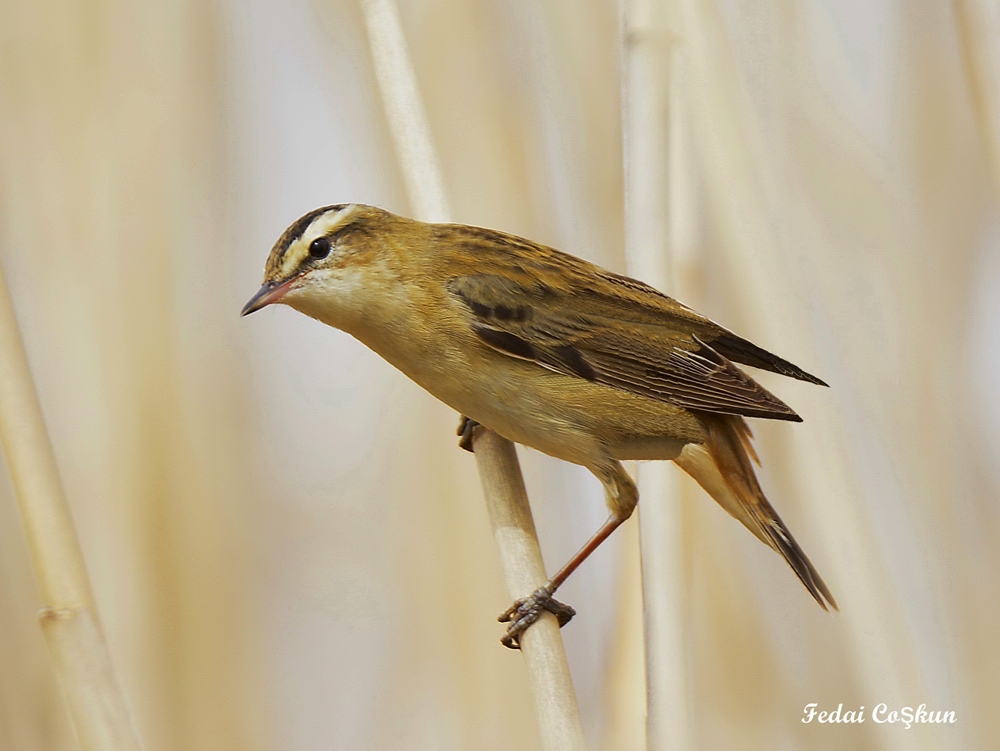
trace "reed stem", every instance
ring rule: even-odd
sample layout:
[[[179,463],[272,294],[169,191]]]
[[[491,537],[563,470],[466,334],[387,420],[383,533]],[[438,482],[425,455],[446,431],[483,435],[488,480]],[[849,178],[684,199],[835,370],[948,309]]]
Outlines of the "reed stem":
[[[672,212],[670,189],[670,111],[672,38],[662,0],[622,0],[623,117],[626,254],[630,274],[668,292],[673,285],[672,254],[670,232]],[[639,509],[647,699],[647,748],[651,751],[682,750],[689,747],[688,710],[685,658],[682,543],[683,533],[675,471],[664,463],[644,464],[637,473],[641,501]]]
[[[395,148],[414,213],[421,220],[443,222],[451,219],[443,177],[404,36],[397,7],[393,0],[367,0],[362,4],[374,66]],[[528,595],[547,580],[515,447],[509,440],[481,427],[476,430],[474,448],[493,531],[499,547],[504,574],[512,599]],[[559,629],[554,617],[547,613],[522,636],[521,645],[539,723],[543,749],[547,751],[571,751],[585,748],[582,724]]]
[[[54,456],[4,276],[0,268],[0,436],[7,459],[43,604],[40,620],[60,684],[65,695],[80,745],[84,751],[136,751],[141,747],[124,697],[117,680],[100,624],[77,535],[65,499]]]

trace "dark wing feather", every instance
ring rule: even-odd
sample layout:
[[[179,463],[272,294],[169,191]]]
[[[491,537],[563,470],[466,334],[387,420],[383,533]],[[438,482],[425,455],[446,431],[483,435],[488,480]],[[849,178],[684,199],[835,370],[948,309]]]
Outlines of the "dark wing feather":
[[[711,340],[712,347],[718,352],[729,359],[742,364],[758,368],[819,385],[828,386],[824,381],[808,373],[797,366],[777,356],[730,332],[725,332]]]
[[[719,328],[682,306],[676,315],[623,302],[584,287],[558,291],[534,279],[522,284],[506,276],[479,274],[451,279],[448,290],[462,301],[474,317],[473,330],[484,343],[507,354],[539,363],[547,368],[690,409],[728,414],[801,421],[794,411],[746,375],[691,330],[710,336]]]

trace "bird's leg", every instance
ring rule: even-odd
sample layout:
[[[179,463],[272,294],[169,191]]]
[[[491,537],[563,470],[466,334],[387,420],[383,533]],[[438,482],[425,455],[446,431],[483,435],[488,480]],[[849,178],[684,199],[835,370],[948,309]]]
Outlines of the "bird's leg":
[[[551,612],[556,616],[561,627],[570,621],[575,614],[575,609],[553,598],[554,592],[571,574],[625,519],[616,517],[612,515],[579,551],[544,585],[527,597],[516,600],[511,606],[498,617],[499,622],[509,623],[506,633],[501,641],[508,648],[516,649],[520,648],[520,638],[524,631],[546,611]]]
[[[459,447],[474,454],[473,441],[474,429],[479,426],[479,423],[466,416],[462,415],[460,421],[456,434],[460,437],[459,443]]]
[[[499,622],[509,623],[506,634],[501,640],[505,647],[516,649],[520,648],[520,637],[545,611],[552,612],[557,618],[561,628],[575,615],[575,609],[554,599],[553,594],[583,562],[595,550],[632,514],[639,498],[636,487],[619,462],[609,459],[609,464],[592,469],[605,486],[610,515],[606,521],[578,552],[544,585],[527,597],[518,600],[498,617]]]

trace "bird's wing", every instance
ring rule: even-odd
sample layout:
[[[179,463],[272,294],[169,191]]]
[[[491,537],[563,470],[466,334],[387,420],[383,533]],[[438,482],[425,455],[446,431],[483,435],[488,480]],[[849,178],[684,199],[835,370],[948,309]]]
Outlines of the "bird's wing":
[[[524,274],[474,274],[451,279],[447,289],[467,307],[473,332],[487,345],[509,355],[533,361],[547,368],[690,409],[708,412],[801,421],[794,411],[733,365],[710,341],[728,332],[683,306],[638,282],[606,273],[608,277],[593,281],[590,275],[581,275],[561,290],[543,282],[539,276]],[[608,294],[608,278],[629,287],[627,295]],[[641,298],[653,293],[672,305],[649,305]]]

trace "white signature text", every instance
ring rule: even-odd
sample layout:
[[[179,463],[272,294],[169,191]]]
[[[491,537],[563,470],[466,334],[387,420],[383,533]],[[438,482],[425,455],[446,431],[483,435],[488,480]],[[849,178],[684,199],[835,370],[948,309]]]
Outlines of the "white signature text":
[[[929,710],[925,703],[915,707],[906,706],[894,709],[881,702],[871,710],[871,720],[878,724],[900,724],[906,730],[917,724],[931,724],[944,723],[951,724],[956,722],[956,714],[954,710]],[[866,720],[864,704],[856,709],[845,709],[842,703],[834,710],[818,710],[818,703],[811,703],[804,706],[802,722],[808,724],[814,721],[820,724],[835,723],[862,723]]]

